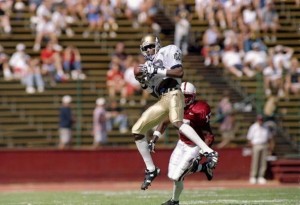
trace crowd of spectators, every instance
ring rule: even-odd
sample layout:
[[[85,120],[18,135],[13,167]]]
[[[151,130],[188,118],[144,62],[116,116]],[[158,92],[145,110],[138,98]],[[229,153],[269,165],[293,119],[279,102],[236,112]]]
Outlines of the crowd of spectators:
[[[136,56],[130,55],[127,54],[125,44],[122,42],[118,42],[115,46],[114,50],[111,54],[111,59],[108,68],[106,76],[107,77],[106,82],[107,87],[109,96],[110,99],[115,100],[118,94],[120,97],[120,104],[123,105],[127,103],[133,106],[136,102],[133,96],[141,95],[140,104],[145,105],[149,95],[145,90],[141,89],[140,84],[135,78],[134,73],[134,67],[136,67],[144,62],[144,58],[140,55]]]
[[[296,87],[299,82],[298,76],[300,71],[299,66],[297,66],[297,59],[294,59],[293,66],[298,68],[292,68],[291,61],[294,52],[293,48],[276,44],[277,40],[277,32],[280,27],[279,20],[279,16],[272,0],[256,1],[238,1],[234,0],[222,1],[217,1],[195,0],[195,12],[200,20],[207,20],[209,24],[208,28],[203,32],[202,41],[201,54],[204,58],[204,66],[213,66],[223,65],[224,71],[230,73],[238,78],[245,76],[252,78],[260,72],[263,76],[263,80],[266,97],[275,92],[280,98],[290,94],[298,92]],[[268,48],[267,44],[273,44],[274,46]],[[291,72],[294,72],[293,77],[289,77]],[[291,86],[292,81],[295,86]]]
[[[154,0],[60,0],[56,1],[48,0],[32,0],[26,1],[18,0],[16,1],[0,1],[0,31],[9,36],[13,31],[10,22],[10,15],[13,10],[21,13],[27,3],[31,15],[30,26],[35,37],[33,51],[39,56],[31,56],[27,54],[28,48],[22,43],[17,44],[16,50],[11,57],[6,54],[5,49],[0,44],[0,65],[5,80],[17,79],[24,85],[27,93],[43,92],[47,86],[53,86],[57,83],[69,80],[85,79],[86,75],[82,71],[81,53],[75,45],[68,45],[64,47],[59,44],[59,38],[64,34],[71,39],[76,34],[71,25],[75,23],[88,25],[81,35],[85,38],[89,37],[93,32],[95,38],[117,38],[119,27],[117,17],[123,15],[132,22],[133,30],[142,26],[148,26],[147,32],[154,32],[158,33],[162,30],[156,20],[159,2]],[[224,69],[239,78],[245,75],[251,79],[258,73],[262,73],[266,99],[264,112],[266,116],[272,117],[279,97],[300,93],[300,70],[299,61],[293,56],[294,51],[291,47],[276,45],[277,40],[276,36],[279,28],[279,17],[272,0],[252,0],[247,1],[233,0],[222,1],[218,0],[195,0],[195,13],[201,21],[205,20],[210,24],[203,33],[201,54],[203,55],[206,66],[223,64]],[[128,129],[128,117],[122,113],[121,107],[127,103],[133,106],[136,102],[135,96],[139,96],[138,100],[141,105],[146,105],[148,95],[134,78],[133,69],[144,61],[142,57],[129,55],[126,51],[124,42],[118,42],[111,54],[111,60],[107,72],[107,80],[108,100],[114,108],[105,107],[106,131],[110,131],[117,123],[120,132],[125,133]],[[183,55],[187,55],[190,37],[191,20],[193,19],[193,9],[183,0],[176,0],[174,15],[174,44],[183,50]],[[226,116],[221,123],[220,129],[223,141],[219,144],[219,148],[226,146],[235,134],[231,132],[235,124],[234,112],[231,107],[228,111],[222,111]],[[106,138],[100,140],[99,131],[94,130],[95,146],[106,142]],[[104,107],[105,99],[97,101],[97,107]],[[266,47],[266,43],[274,44],[271,48]],[[118,95],[120,95],[120,101],[116,101]],[[298,7],[300,1],[296,0]]]
[[[69,80],[84,80],[86,77],[82,70],[81,57],[79,50],[75,46],[69,45],[64,48],[58,44],[51,41],[48,41],[43,49],[36,55],[29,55],[25,44],[21,43],[17,44],[14,51],[11,56],[7,55],[4,48],[0,44],[0,67],[3,73],[4,80],[18,80],[25,86],[25,90],[28,94],[32,94],[36,92],[43,93],[46,87],[54,87],[57,83]]]
[[[280,95],[288,90],[284,81],[278,82],[272,78],[268,77],[275,69],[284,74],[289,70],[288,66],[277,62],[285,60],[276,56],[278,52],[267,48],[266,43],[276,43],[276,34],[280,26],[278,21],[279,17],[272,0],[263,0],[241,1],[233,0],[219,1],[195,0],[195,13],[199,19],[208,21],[209,26],[203,35],[201,52],[205,59],[205,66],[223,64],[226,70],[238,77],[246,76],[253,77],[258,72],[263,72],[266,89],[266,94],[270,94],[270,89],[275,83],[275,87],[280,86]],[[71,58],[68,53],[71,48],[59,48],[59,36],[64,33],[71,38],[75,33],[72,29],[71,24],[81,22],[87,22],[88,26],[82,34],[87,38],[92,31],[96,36],[116,38],[118,28],[117,15],[123,15],[131,21],[133,29],[147,24],[151,31],[161,31],[155,19],[159,6],[159,2],[154,0],[139,0],[135,1],[125,0],[79,0],[75,1],[63,0],[59,1],[45,0],[35,0],[25,1],[19,0],[17,1],[0,1],[0,14],[1,24],[5,33],[12,33],[9,18],[12,11],[21,12],[27,5],[31,16],[31,27],[35,36],[34,51],[38,52],[47,48],[42,48],[45,39],[56,46],[55,53],[62,55],[61,59],[53,55],[52,63],[46,62],[42,57],[42,74],[49,73],[55,74],[52,79],[66,80],[68,77],[84,79],[81,69],[80,54],[78,49],[73,49]],[[174,43],[182,49],[184,55],[188,54],[190,23],[193,17],[193,8],[183,0],[176,0],[175,5],[174,22],[175,26]],[[110,67],[119,67],[120,71],[123,75],[129,63],[124,61],[124,57],[120,52],[120,60],[116,48],[116,55],[113,55]],[[13,76],[7,66],[8,56],[2,54],[1,61],[5,78],[9,80]],[[126,91],[120,91],[116,92],[121,92],[124,104],[126,97]],[[114,90],[110,90],[110,96],[114,97]],[[68,58],[72,60],[72,65],[67,62]],[[56,68],[49,69],[49,64]],[[120,49],[125,46],[119,43]],[[126,83],[121,80],[119,84]],[[50,80],[53,85],[55,80]],[[299,1],[294,1],[298,5]],[[71,68],[75,71],[70,72]]]

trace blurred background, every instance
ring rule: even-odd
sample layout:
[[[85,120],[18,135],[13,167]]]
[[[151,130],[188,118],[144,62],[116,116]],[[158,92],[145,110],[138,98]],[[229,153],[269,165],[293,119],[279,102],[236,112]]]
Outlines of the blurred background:
[[[264,122],[272,134],[273,141],[269,148],[267,179],[296,184],[299,180],[300,117],[300,2],[296,0],[253,0],[245,1],[225,0],[221,1],[191,0],[133,0],[28,0],[0,0],[0,134],[1,182],[68,180],[137,179],[137,173],[142,180],[144,166],[135,147],[130,131],[131,127],[145,108],[156,100],[142,92],[132,77],[132,68],[144,61],[140,53],[140,40],[146,33],[156,33],[161,39],[162,45],[177,44],[183,52],[184,81],[192,82],[197,87],[197,98],[208,102],[212,109],[211,124],[216,137],[214,147],[220,154],[220,165],[216,172],[216,179],[248,179],[250,170],[251,148],[246,136],[250,126],[254,123],[258,114],[263,115]],[[167,171],[168,158],[178,138],[176,130],[170,127],[157,145],[157,152],[154,159]],[[105,125],[107,129],[107,137],[103,139],[96,136],[97,124],[95,124],[96,110],[100,105],[106,110]],[[61,112],[69,113],[65,118]]]

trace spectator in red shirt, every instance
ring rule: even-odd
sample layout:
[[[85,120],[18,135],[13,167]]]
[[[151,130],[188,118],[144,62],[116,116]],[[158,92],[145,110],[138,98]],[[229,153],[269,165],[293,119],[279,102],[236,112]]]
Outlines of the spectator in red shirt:
[[[82,72],[81,55],[77,47],[70,45],[64,49],[63,56],[63,66],[64,70],[66,73],[70,73],[73,80],[75,80],[79,79],[83,80],[87,77]]]
[[[55,86],[56,82],[55,82],[57,77],[59,76],[63,76],[64,75],[62,65],[62,61],[59,51],[61,51],[61,47],[58,45],[53,44],[51,41],[49,41],[44,49],[41,50],[40,56],[42,63],[42,71],[44,75],[46,75],[51,86]]]
[[[121,104],[125,104],[126,102],[126,97],[125,99],[126,93],[126,89],[125,85],[124,76],[120,69],[120,66],[117,64],[113,63],[111,66],[110,70],[108,70],[107,75],[107,86],[110,98],[114,99],[117,93],[120,93],[121,97],[121,101],[120,102]]]

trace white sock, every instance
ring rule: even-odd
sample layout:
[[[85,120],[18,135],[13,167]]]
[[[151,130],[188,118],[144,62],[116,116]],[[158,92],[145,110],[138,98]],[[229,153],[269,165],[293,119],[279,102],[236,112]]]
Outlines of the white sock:
[[[145,163],[147,169],[151,172],[155,170],[155,166],[152,159],[151,155],[148,148],[148,143],[146,139],[146,137],[143,138],[143,139],[135,141],[137,147]]]
[[[182,124],[179,129],[180,132],[182,133],[193,142],[199,147],[203,150],[204,154],[205,152],[210,153],[214,151],[206,145],[206,144],[195,131],[190,125],[186,124]]]
[[[179,201],[179,198],[183,190],[183,181],[174,181],[173,188],[173,194],[172,199],[175,201]]]

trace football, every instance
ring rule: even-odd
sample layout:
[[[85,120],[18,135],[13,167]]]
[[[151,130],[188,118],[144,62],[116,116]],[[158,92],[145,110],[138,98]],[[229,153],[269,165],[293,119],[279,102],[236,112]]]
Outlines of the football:
[[[143,74],[142,70],[140,66],[136,66],[135,68],[134,66],[134,73],[135,77],[142,77],[143,75]]]

